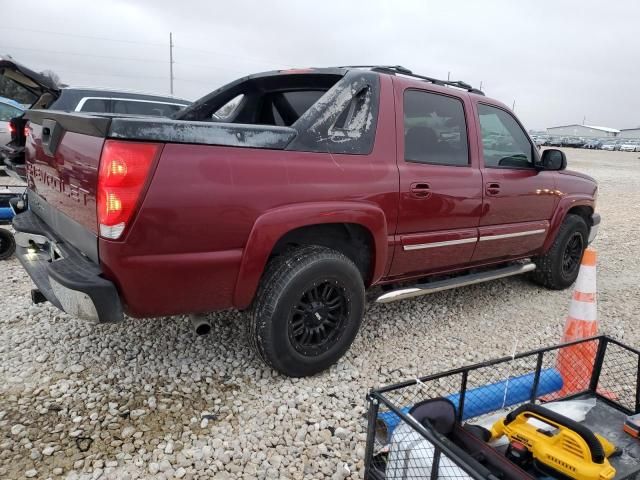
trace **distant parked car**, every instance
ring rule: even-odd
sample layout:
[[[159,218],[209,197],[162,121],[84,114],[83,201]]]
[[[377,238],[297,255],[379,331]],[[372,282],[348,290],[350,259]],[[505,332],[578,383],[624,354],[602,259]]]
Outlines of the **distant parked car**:
[[[13,60],[0,57],[0,75],[6,76],[16,85],[33,97],[32,109],[42,109],[71,112],[94,113],[106,113],[116,115],[126,115],[170,117],[192,102],[174,97],[100,88],[76,87],[59,87],[49,78],[31,70]],[[25,137],[23,131],[27,122],[18,114],[11,122],[12,130],[10,142],[0,143],[0,163],[7,167],[7,172],[24,180],[26,176],[24,154]]]
[[[583,148],[590,149],[601,149],[603,142],[597,139],[592,139],[588,141],[583,145]]]
[[[577,137],[565,137],[562,141],[562,146],[567,147],[576,148],[580,148],[584,145],[585,141],[584,139]]]
[[[561,137],[552,137],[548,140],[547,145],[550,146],[563,146],[563,138]]]
[[[537,136],[534,140],[535,144],[538,146],[545,146],[549,144],[548,141],[549,143],[550,138],[546,136]]]
[[[633,152],[640,151],[640,143],[636,140],[625,140],[620,143],[620,151]]]
[[[613,151],[618,150],[620,149],[620,145],[617,141],[610,139],[612,140],[606,140],[601,147],[602,150]]]

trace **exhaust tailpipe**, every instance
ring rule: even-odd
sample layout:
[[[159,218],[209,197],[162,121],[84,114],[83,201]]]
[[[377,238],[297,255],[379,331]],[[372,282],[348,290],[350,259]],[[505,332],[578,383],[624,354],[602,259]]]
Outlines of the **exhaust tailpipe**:
[[[191,314],[190,318],[194,331],[197,335],[201,336],[209,334],[211,330],[211,325],[206,315],[198,314]]]

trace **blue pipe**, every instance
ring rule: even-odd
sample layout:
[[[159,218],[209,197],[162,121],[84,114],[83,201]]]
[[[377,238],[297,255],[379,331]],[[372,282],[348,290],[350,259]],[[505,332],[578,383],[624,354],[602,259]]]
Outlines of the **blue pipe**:
[[[464,410],[462,416],[463,420],[489,413],[502,408],[529,401],[531,397],[534,384],[535,372],[525,375],[467,390],[464,401]],[[563,382],[560,372],[555,368],[551,368],[540,371],[539,383],[534,397],[544,396],[562,390]],[[388,438],[401,420],[394,412],[389,411],[378,414],[378,425],[384,424]],[[453,403],[458,411],[460,403],[460,392],[446,397]],[[400,410],[407,415],[412,407],[408,406]]]
[[[9,207],[0,207],[0,221],[7,221],[12,219],[14,215],[13,210]]]

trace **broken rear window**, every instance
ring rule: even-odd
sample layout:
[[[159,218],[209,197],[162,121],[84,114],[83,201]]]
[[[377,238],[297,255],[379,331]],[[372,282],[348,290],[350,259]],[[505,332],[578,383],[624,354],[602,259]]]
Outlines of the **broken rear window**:
[[[288,74],[284,73],[245,78],[226,86],[194,103],[191,107],[178,114],[176,119],[266,125],[289,126],[294,123],[335,84],[343,77],[339,74],[325,73]]]

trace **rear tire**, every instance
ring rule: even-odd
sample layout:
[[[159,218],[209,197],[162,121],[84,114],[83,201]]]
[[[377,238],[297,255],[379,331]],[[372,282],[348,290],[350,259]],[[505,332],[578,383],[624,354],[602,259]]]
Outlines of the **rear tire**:
[[[14,237],[12,233],[6,229],[0,228],[0,260],[4,260],[11,257],[15,251],[16,245]]]
[[[531,273],[533,281],[547,288],[557,290],[566,289],[574,283],[578,275],[581,261],[584,250],[587,246],[589,229],[584,219],[578,215],[568,214],[560,228],[552,246],[546,254],[533,259],[537,269]]]
[[[356,265],[340,252],[321,246],[303,246],[289,251],[273,259],[268,265],[262,280],[250,317],[250,340],[261,359],[268,365],[287,376],[300,377],[312,375],[326,369],[340,359],[348,349],[356,336],[363,316],[365,299],[363,279]]]

